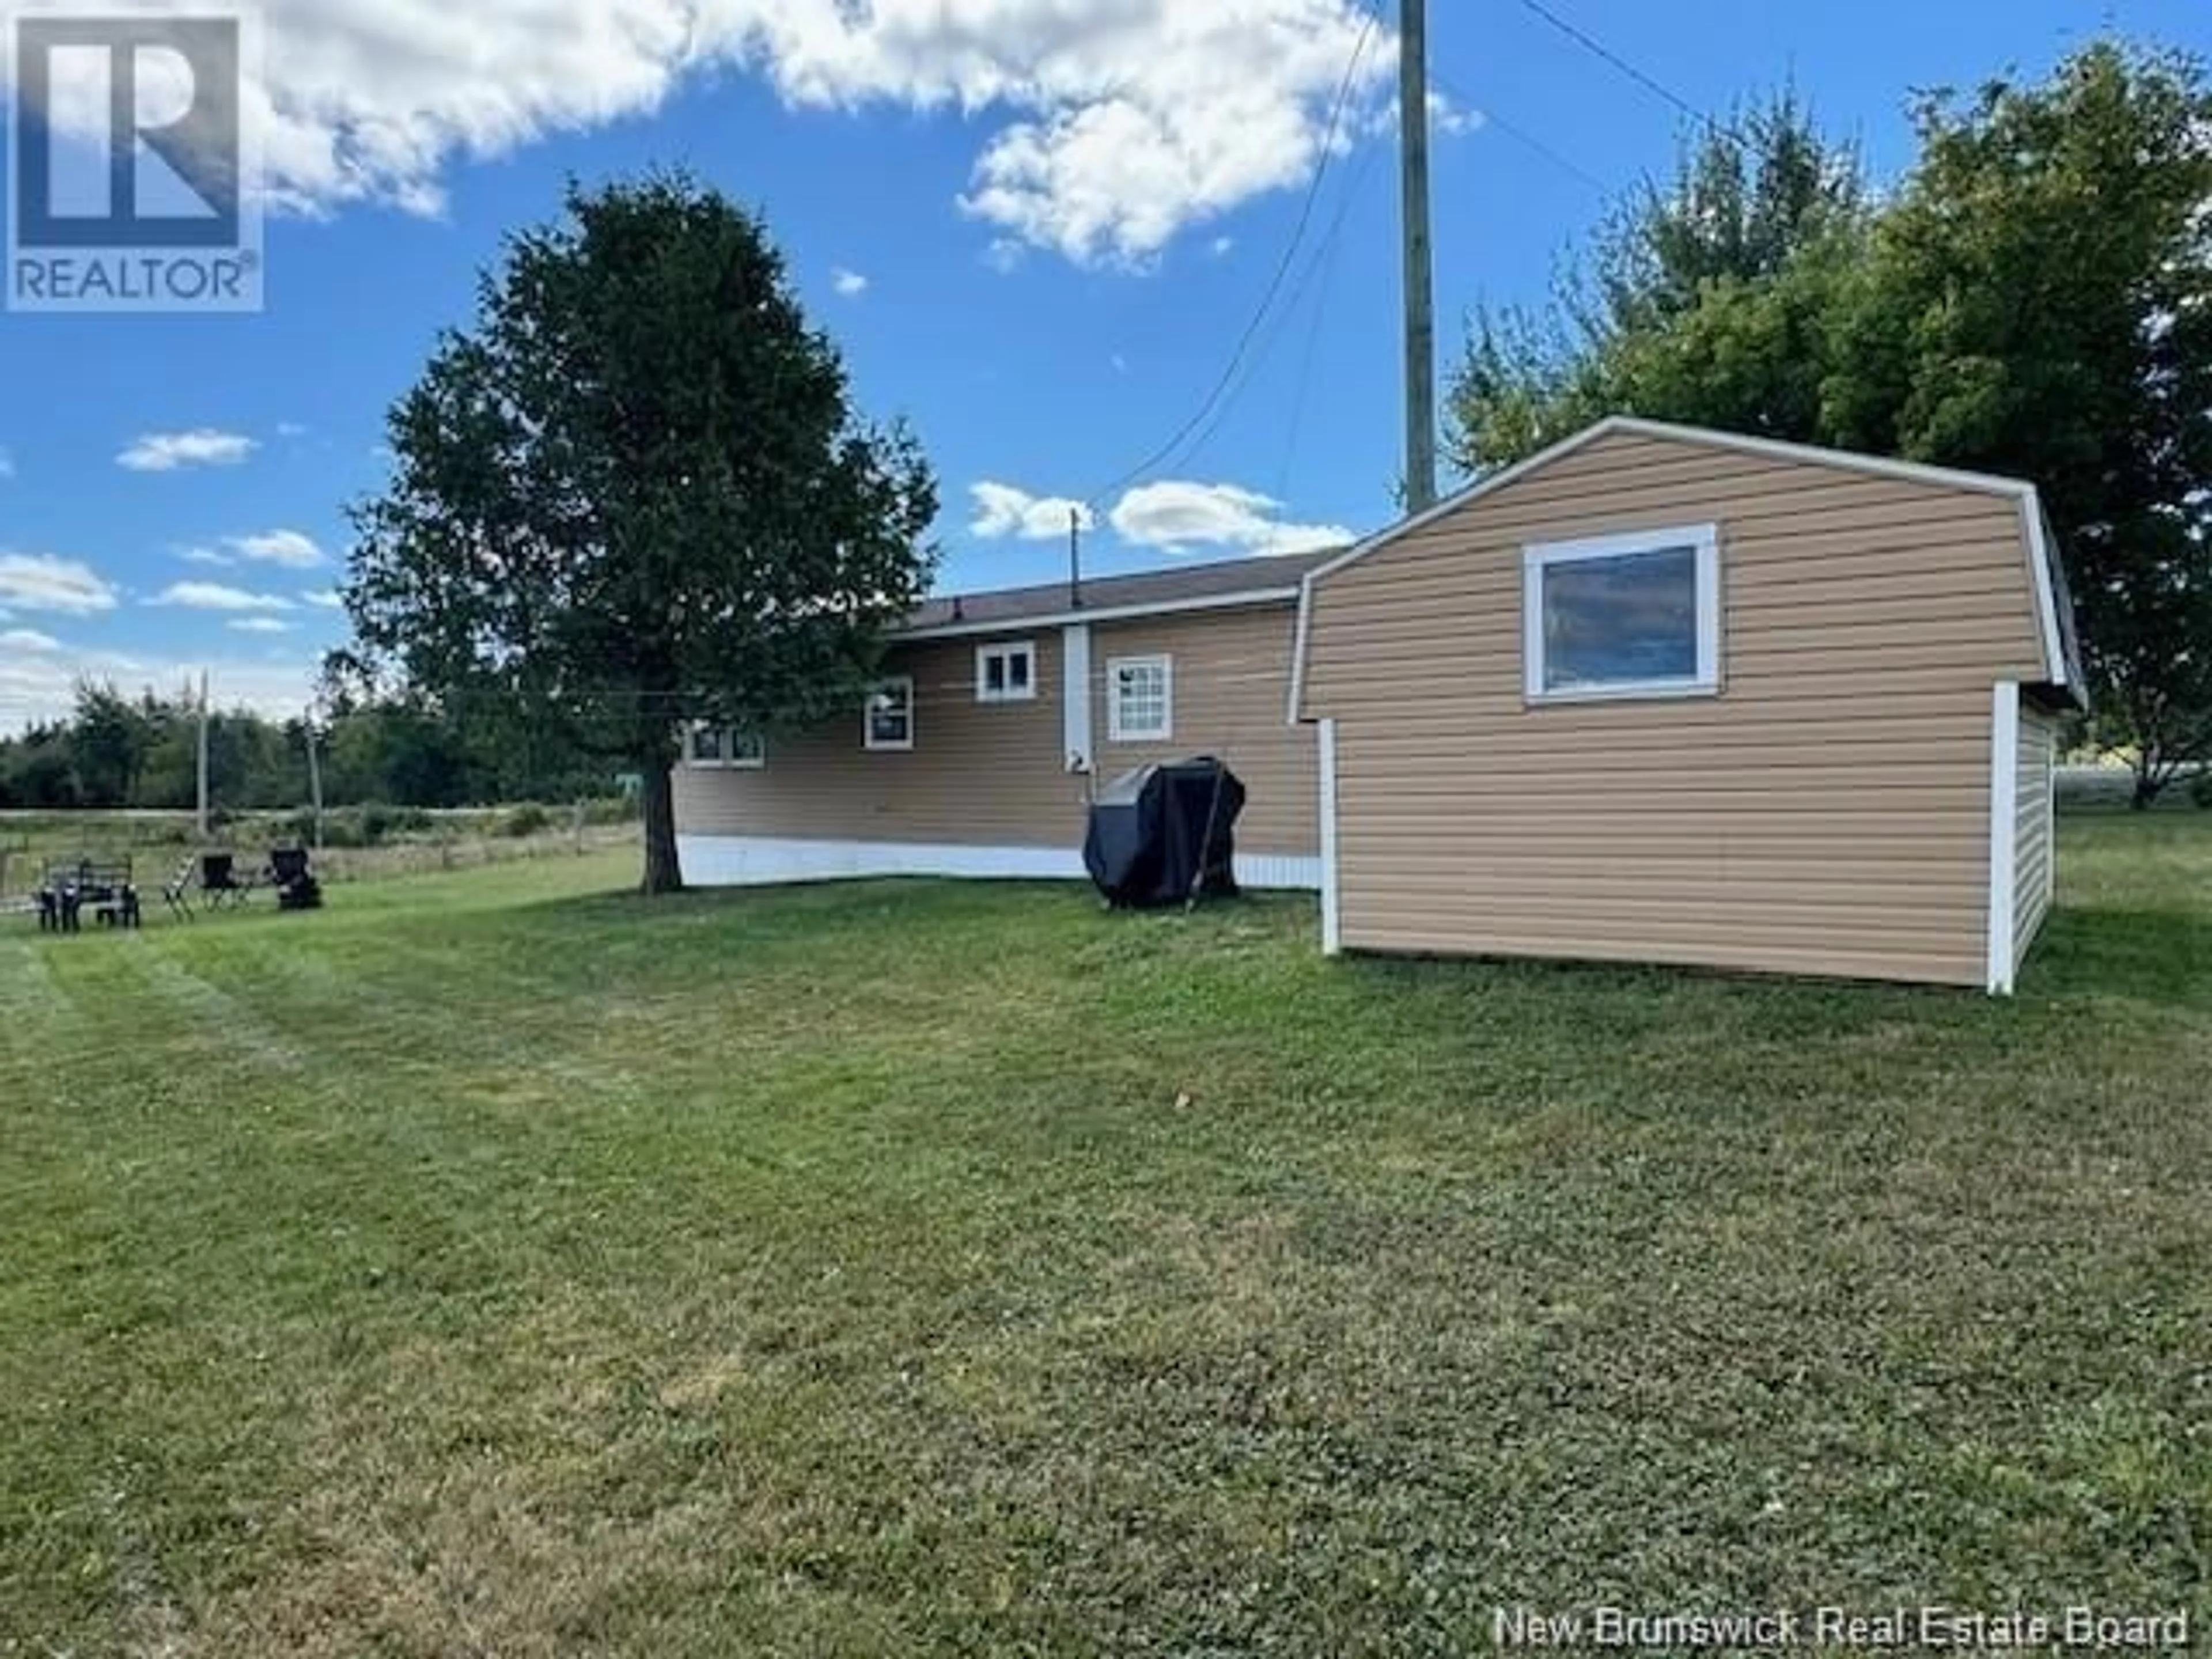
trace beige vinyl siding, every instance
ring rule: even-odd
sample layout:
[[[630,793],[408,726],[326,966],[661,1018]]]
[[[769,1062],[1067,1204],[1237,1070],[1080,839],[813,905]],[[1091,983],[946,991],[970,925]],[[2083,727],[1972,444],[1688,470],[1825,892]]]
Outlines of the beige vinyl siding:
[[[2055,848],[2052,794],[2057,743],[2057,723],[2053,718],[2033,708],[2023,708],[2020,725],[2017,762],[2014,963],[2024,963],[2050,908],[2055,877]]]
[[[675,779],[677,820],[684,834],[961,845],[1080,847],[1085,821],[1085,781],[1066,773],[1062,746],[1062,645],[1057,628],[893,647],[884,667],[888,675],[911,674],[915,681],[915,744],[910,751],[866,750],[860,708],[805,732],[770,738],[764,767],[755,772],[678,768]],[[1021,640],[1035,642],[1037,696],[1027,702],[984,704],[975,699],[976,647]]]
[[[1093,631],[1095,767],[1102,782],[1138,766],[1207,754],[1223,760],[1246,787],[1249,800],[1236,832],[1239,853],[1310,858],[1318,851],[1318,755],[1314,731],[1285,724],[1296,616],[1294,606],[1280,605],[1235,612],[1158,617],[1099,625]],[[1173,663],[1172,737],[1165,742],[1115,742],[1110,739],[1109,664],[1115,659],[1166,654]]]
[[[770,738],[764,767],[753,772],[679,768],[675,777],[677,818],[683,835],[960,846],[1080,848],[1091,781],[1065,771],[1062,632],[1053,626],[894,647],[885,673],[914,675],[917,690],[913,750],[866,751],[860,708],[809,732]],[[1310,858],[1317,852],[1317,753],[1313,732],[1284,724],[1296,609],[1279,602],[1265,607],[1099,624],[1092,628],[1091,684],[1094,774],[1100,782],[1144,763],[1210,753],[1224,759],[1246,783],[1250,799],[1237,837],[1240,854]],[[1106,677],[1110,659],[1160,653],[1173,659],[1173,737],[1166,743],[1109,742]],[[1037,696],[1029,702],[979,705],[975,695],[976,647],[1021,639],[1036,644]]]
[[[1615,434],[1583,447],[1315,582],[1302,715],[1337,720],[1340,929],[1347,949],[1577,957],[1980,984],[1986,981],[1991,685],[2043,673],[2032,573],[2017,502],[2000,496],[1646,436]],[[1707,524],[1719,526],[1723,615],[1719,696],[1530,708],[1523,701],[1522,581],[1523,544]]]

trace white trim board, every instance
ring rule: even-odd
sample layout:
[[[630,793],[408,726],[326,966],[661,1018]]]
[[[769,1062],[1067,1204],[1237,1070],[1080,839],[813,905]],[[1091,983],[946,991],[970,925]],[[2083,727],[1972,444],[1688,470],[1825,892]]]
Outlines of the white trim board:
[[[2041,501],[2033,484],[2021,480],[1626,416],[1613,416],[1451,495],[1424,511],[1398,521],[1305,574],[1300,583],[1288,713],[1291,724],[1300,723],[1302,714],[1312,600],[1316,584],[1377,550],[1608,436],[1629,435],[1696,444],[1778,459],[2002,496],[2017,503],[2036,598],[2047,683],[2065,687],[2071,683],[2058,625],[2051,561],[2056,554],[2045,533]]]
[[[1339,836],[1339,788],[1336,720],[1326,718],[1318,722],[1319,804],[1321,852],[1319,874],[1323,953],[1333,957],[1341,951],[1340,882],[1340,858]]]
[[[679,857],[687,882],[698,886],[769,885],[837,879],[902,877],[1087,881],[1088,875],[1080,850],[1063,848],[854,842],[790,838],[684,835],[678,836]],[[1238,854],[1235,861],[1238,884],[1257,890],[1319,890],[1322,882],[1322,861],[1318,857]]]
[[[1996,682],[1993,691],[1990,740],[1988,915],[1986,969],[1987,990],[1993,995],[2009,995],[2014,988],[2017,965],[2014,939],[2017,909],[2017,801],[2021,689],[2016,682]]]
[[[1062,629],[1063,698],[1063,744],[1066,769],[1072,774],[1088,775],[1095,765],[1095,740],[1091,679],[1092,658],[1091,629],[1087,623],[1073,623]]]

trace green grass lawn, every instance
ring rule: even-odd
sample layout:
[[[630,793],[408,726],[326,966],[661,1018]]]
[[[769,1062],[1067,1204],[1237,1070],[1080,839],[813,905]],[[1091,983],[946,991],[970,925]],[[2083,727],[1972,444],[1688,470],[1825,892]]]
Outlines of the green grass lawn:
[[[1310,902],[1265,898],[1190,916],[1109,916],[1072,888],[910,884],[635,900],[633,854],[347,887],[317,916],[247,915],[48,941],[21,922],[0,935],[0,1653],[355,1654],[1461,1653],[1487,1649],[1498,1603],[1678,1611],[1819,1603],[2194,1610],[2202,1643],[2212,1601],[2212,817],[2069,823],[2060,910],[2015,999],[1632,970],[1321,959]]]

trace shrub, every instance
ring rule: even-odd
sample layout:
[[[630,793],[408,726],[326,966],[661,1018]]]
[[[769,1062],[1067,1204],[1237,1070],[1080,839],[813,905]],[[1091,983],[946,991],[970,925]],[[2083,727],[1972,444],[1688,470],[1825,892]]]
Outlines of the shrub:
[[[383,803],[369,803],[360,809],[364,844],[375,847],[404,835],[426,833],[434,823],[429,811],[416,806],[398,806]]]
[[[2212,768],[2198,771],[2189,785],[2191,799],[2199,808],[2212,809]]]
[[[514,809],[507,815],[501,827],[502,833],[509,837],[519,839],[544,833],[553,827],[553,819],[544,806],[535,804],[526,804]]]
[[[594,826],[622,825],[635,822],[641,817],[641,801],[635,798],[617,796],[587,799],[584,804],[586,823]]]

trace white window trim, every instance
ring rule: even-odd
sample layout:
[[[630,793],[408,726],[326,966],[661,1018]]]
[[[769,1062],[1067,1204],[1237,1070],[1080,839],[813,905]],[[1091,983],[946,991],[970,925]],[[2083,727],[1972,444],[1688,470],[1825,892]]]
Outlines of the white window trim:
[[[1524,698],[1530,705],[1711,696],[1721,691],[1721,580],[1718,527],[1705,524],[1563,542],[1527,544],[1523,549]],[[1542,576],[1552,566],[1656,552],[1687,546],[1696,554],[1698,669],[1694,676],[1619,683],[1595,687],[1548,689],[1545,684],[1545,641]]]
[[[871,689],[864,703],[862,717],[864,750],[872,752],[908,752],[914,749],[917,721],[914,676],[895,675],[880,678]],[[903,741],[879,741],[875,734],[872,704],[875,698],[893,687],[902,687],[907,716],[905,738]]]
[[[743,734],[735,728],[716,728],[712,722],[695,722],[686,731],[684,747],[684,765],[696,769],[760,770],[765,767],[766,748],[765,739],[754,739],[754,754],[740,759],[735,750]],[[715,759],[702,759],[696,754],[696,736],[708,730],[720,730],[724,752]]]
[[[1018,640],[977,646],[975,652],[975,700],[980,704],[998,704],[1031,702],[1037,697],[1037,651],[1034,640]],[[1011,674],[1006,677],[1009,689],[994,691],[988,687],[987,667],[988,660],[995,656],[1011,660],[1018,656],[1026,656],[1029,668],[1025,684],[1020,690],[1011,689]]]
[[[1109,743],[1162,743],[1174,741],[1174,673],[1172,655],[1166,653],[1149,653],[1109,659],[1106,671],[1106,684]],[[1132,732],[1124,729],[1118,682],[1121,670],[1139,667],[1156,667],[1161,672],[1163,682],[1163,721],[1159,729]]]

